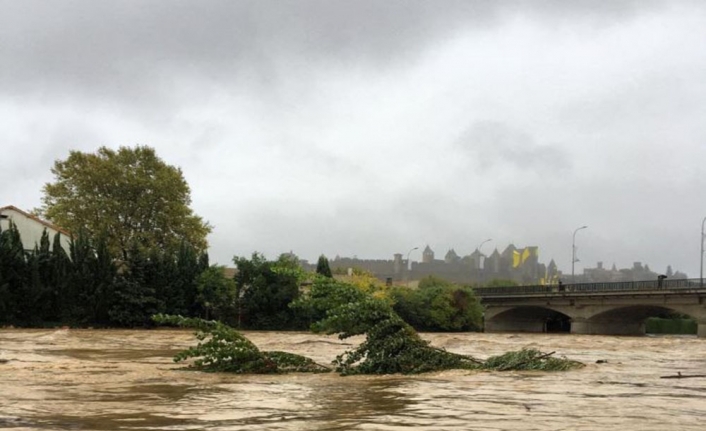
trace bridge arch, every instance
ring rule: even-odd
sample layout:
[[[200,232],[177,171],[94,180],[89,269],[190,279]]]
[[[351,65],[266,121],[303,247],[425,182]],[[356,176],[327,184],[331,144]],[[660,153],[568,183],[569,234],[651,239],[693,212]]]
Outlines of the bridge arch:
[[[599,308],[594,314],[584,317],[574,317],[572,324],[572,333],[591,334],[620,335],[644,335],[646,320],[651,317],[657,317],[669,314],[677,313],[687,315],[695,319],[699,316],[690,307],[659,305],[636,304],[627,306],[603,307]]]
[[[555,286],[537,285],[477,288],[476,292],[485,308],[486,332],[505,331],[544,332],[546,319],[551,319],[555,312],[563,319],[570,317],[571,332],[579,334],[612,334],[631,335],[644,334],[645,320],[649,317],[672,311],[693,317],[697,324],[697,337],[706,339],[706,289],[702,279],[676,279],[627,282],[570,284],[559,290]]]
[[[503,309],[496,309],[491,312],[486,311],[484,324],[486,332],[570,332],[570,327],[571,317],[559,309],[553,307],[535,306],[516,306]]]

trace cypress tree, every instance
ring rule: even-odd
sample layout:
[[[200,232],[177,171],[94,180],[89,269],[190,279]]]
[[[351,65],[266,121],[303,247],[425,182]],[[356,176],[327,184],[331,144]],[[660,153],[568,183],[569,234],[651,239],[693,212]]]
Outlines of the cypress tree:
[[[61,234],[57,233],[54,237],[51,254],[50,265],[47,284],[50,288],[50,320],[60,321],[63,315],[62,310],[66,302],[67,288],[69,284],[70,273],[72,269],[72,264],[65,250],[61,245]]]
[[[83,324],[88,323],[91,312],[89,308],[94,298],[94,291],[95,289],[93,273],[95,266],[94,262],[96,258],[89,239],[85,231],[80,231],[76,237],[72,238],[70,245],[70,255],[71,265],[66,288],[64,294],[61,299],[62,320],[68,323],[77,324]]]
[[[7,241],[7,234],[2,230],[2,226],[0,226],[0,323],[6,323],[8,318],[10,310],[12,309],[10,301],[9,280],[7,276],[5,275],[7,271],[6,265],[7,247],[6,249]]]
[[[91,260],[93,277],[93,290],[91,293],[92,300],[90,310],[89,321],[103,325],[108,324],[109,320],[109,309],[114,300],[114,289],[115,279],[117,271],[112,257],[107,245],[106,237],[102,236],[97,239],[95,250],[95,259]]]
[[[114,286],[114,301],[108,313],[112,323],[121,326],[133,327],[151,325],[151,316],[157,312],[157,300],[154,289],[146,283],[148,261],[135,243],[134,243],[129,250],[126,269],[117,279]]]
[[[318,274],[325,276],[325,277],[332,278],[332,273],[330,268],[328,259],[322,254],[319,258],[317,263],[316,272]]]
[[[17,319],[21,317],[19,312],[23,294],[30,277],[26,261],[26,255],[21,240],[20,234],[14,223],[10,223],[9,229],[5,230],[0,233],[0,291],[2,298],[0,301],[0,311],[2,311],[2,315],[0,319],[4,319],[6,323],[18,323]]]
[[[154,248],[150,250],[145,269],[145,284],[153,289],[155,294],[157,313],[168,313],[167,309],[170,298],[170,293],[171,275],[167,269],[167,262],[172,259],[159,249]]]
[[[34,263],[32,271],[33,289],[35,295],[35,301],[33,313],[33,318],[39,321],[47,321],[54,320],[52,305],[53,296],[51,282],[51,248],[49,234],[45,228],[40,239],[39,247],[35,248],[34,257]]]
[[[193,247],[185,241],[182,241],[176,261],[177,271],[177,279],[175,284],[176,290],[175,294],[179,301],[175,303],[175,307],[179,314],[186,316],[196,316],[198,313],[198,307],[196,303],[197,292],[197,278],[200,273],[198,257]]]

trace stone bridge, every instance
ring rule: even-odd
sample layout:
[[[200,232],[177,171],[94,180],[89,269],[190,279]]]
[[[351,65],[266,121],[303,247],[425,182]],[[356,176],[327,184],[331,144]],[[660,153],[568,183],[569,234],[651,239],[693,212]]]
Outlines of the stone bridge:
[[[672,313],[688,315],[696,320],[698,325],[697,334],[698,338],[706,338],[706,289],[700,279],[685,280],[655,280],[635,282],[573,284],[558,286],[524,286],[481,288],[475,289],[485,307],[485,332],[539,332],[564,331],[578,334],[645,335],[645,319]]]

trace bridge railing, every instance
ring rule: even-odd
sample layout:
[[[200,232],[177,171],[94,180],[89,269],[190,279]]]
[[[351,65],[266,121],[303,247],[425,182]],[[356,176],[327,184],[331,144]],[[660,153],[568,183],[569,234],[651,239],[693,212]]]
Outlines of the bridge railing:
[[[494,287],[483,287],[475,288],[474,291],[481,297],[513,295],[530,295],[535,294],[542,295],[576,293],[622,292],[637,291],[654,291],[658,290],[671,291],[681,291],[701,288],[701,279],[665,279],[663,280],[655,280],[620,282],[581,283],[558,285],[532,285],[516,286]]]

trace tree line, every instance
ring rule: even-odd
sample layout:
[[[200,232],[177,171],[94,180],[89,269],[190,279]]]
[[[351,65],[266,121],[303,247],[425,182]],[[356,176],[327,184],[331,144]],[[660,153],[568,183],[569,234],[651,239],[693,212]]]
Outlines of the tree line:
[[[295,257],[285,254],[273,261],[258,253],[253,253],[251,257],[235,257],[236,274],[231,278],[226,276],[222,266],[209,265],[208,254],[198,251],[185,240],[175,251],[131,245],[126,253],[112,253],[103,237],[93,237],[82,231],[72,239],[68,254],[61,245],[59,232],[51,241],[46,230],[33,250],[25,251],[17,227],[11,224],[7,230],[0,230],[0,324],[28,327],[55,326],[96,327],[150,327],[154,314],[166,314],[220,321],[235,328],[267,330],[306,330],[312,322],[323,318],[311,311],[292,306],[316,277],[332,277],[327,261],[323,255],[316,273],[305,273]],[[403,319],[419,330],[434,331],[462,331],[479,329],[483,310],[471,289],[434,278],[423,280],[418,289],[387,286],[368,273],[356,270],[353,276],[341,282],[361,291],[388,300]]]
[[[93,238],[82,232],[72,238],[68,254],[61,245],[59,233],[51,241],[45,229],[39,243],[30,251],[24,250],[19,231],[11,223],[9,228],[0,232],[0,324],[26,326],[67,325],[74,326],[104,326],[128,327],[149,325],[151,315],[160,311],[188,315],[201,315],[204,306],[198,299],[200,275],[209,267],[206,253],[198,253],[185,241],[173,254],[156,249],[144,250],[133,244],[126,260],[115,259],[103,237]]]

